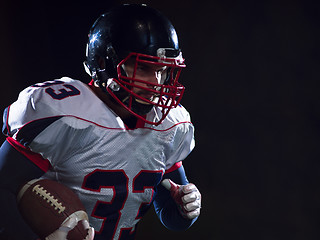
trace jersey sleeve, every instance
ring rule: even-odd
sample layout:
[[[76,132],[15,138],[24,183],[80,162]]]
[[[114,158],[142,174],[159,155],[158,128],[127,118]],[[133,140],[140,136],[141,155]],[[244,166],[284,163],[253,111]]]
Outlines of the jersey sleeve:
[[[49,96],[46,91],[47,90],[38,83],[23,90],[19,95],[17,100],[11,105],[6,109],[4,116],[4,122],[5,126],[4,131],[5,134],[12,137],[16,139],[17,132],[26,125],[37,121],[42,119],[46,119],[60,114],[55,110],[55,103],[51,101]],[[52,81],[47,83],[53,84],[57,82],[56,81]],[[59,83],[61,81],[57,81]],[[42,85],[45,86],[45,84]]]
[[[59,159],[63,156],[63,151],[57,149],[66,149],[60,146],[66,146],[71,139],[66,138],[66,134],[70,133],[72,129],[69,122],[64,117],[68,111],[72,113],[69,109],[78,110],[79,100],[69,97],[80,95],[81,88],[85,86],[73,81],[66,79],[52,81],[36,84],[27,88],[20,93],[18,99],[4,111],[3,126],[3,132],[18,151],[25,155],[31,156],[30,151],[41,155],[44,160],[49,161],[53,167],[52,159]],[[38,157],[37,163],[41,162]]]

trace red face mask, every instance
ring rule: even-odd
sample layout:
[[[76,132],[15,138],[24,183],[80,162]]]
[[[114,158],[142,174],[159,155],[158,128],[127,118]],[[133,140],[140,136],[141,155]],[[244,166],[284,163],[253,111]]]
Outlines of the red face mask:
[[[177,58],[163,57],[159,57],[136,53],[131,53],[117,65],[117,69],[118,79],[109,79],[107,83],[106,89],[116,101],[134,115],[145,122],[154,125],[159,125],[165,118],[171,109],[177,107],[181,100],[185,89],[178,81],[182,68],[186,67],[181,54]],[[147,120],[144,115],[135,110],[135,102],[143,105],[159,107],[161,115],[154,120]],[[124,99],[120,100],[116,93],[116,88],[124,90],[128,95]]]

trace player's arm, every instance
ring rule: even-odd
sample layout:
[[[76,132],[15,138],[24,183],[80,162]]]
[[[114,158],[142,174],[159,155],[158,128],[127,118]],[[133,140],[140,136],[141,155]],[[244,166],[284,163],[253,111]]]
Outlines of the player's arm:
[[[16,200],[17,194],[22,186],[27,182],[33,179],[41,177],[46,171],[49,165],[48,161],[41,158],[39,154],[36,154],[27,149],[23,152],[23,146],[9,137],[3,144],[0,149],[0,214],[7,217],[0,218],[0,239],[9,240],[35,240],[40,238],[32,231],[22,218],[17,207],[17,202]],[[53,233],[46,237],[46,240],[66,240],[69,231],[73,229],[77,224],[79,220],[77,216],[74,217],[65,222]],[[85,240],[92,240],[94,237],[94,229],[90,227],[87,221],[88,234]]]
[[[0,216],[1,214],[0,223],[0,239],[21,240],[23,239],[28,240],[34,240],[38,238],[24,221],[19,213],[16,202],[16,196],[21,186],[31,179],[38,178],[44,174],[44,171],[33,163],[25,156],[19,152],[6,140],[0,148]]]
[[[159,184],[156,190],[156,194],[154,204],[155,209],[158,216],[163,225],[172,230],[185,230],[189,228],[197,219],[200,213],[201,197],[200,193],[196,187],[192,184],[188,182],[183,166],[181,165],[175,170],[164,174],[163,179],[171,179],[169,187],[167,183],[163,184],[167,187],[165,187],[161,184]]]

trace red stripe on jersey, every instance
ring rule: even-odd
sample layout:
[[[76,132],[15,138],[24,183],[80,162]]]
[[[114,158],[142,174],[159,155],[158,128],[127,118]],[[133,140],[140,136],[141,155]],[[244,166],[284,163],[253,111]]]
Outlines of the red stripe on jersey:
[[[48,160],[43,158],[40,154],[32,152],[30,149],[21,144],[17,141],[10,137],[6,137],[8,138],[6,139],[11,145],[13,147],[19,152],[29,159],[31,161],[42,170],[45,172],[47,172],[51,166]]]
[[[182,166],[182,162],[180,161],[176,163],[172,166],[172,167],[165,171],[165,173],[169,173],[174,171],[181,167]]]
[[[145,122],[143,120],[138,118],[137,120],[136,127],[137,128],[143,128],[145,124]],[[142,116],[145,118],[146,118],[146,116]]]

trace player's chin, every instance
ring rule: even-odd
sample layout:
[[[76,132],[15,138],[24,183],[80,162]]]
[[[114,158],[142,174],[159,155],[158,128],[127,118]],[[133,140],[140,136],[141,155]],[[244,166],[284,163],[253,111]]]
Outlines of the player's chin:
[[[132,111],[141,116],[145,115],[151,111],[154,105],[140,99],[138,99],[134,98],[132,102],[131,109]],[[124,103],[128,106],[128,100]]]

